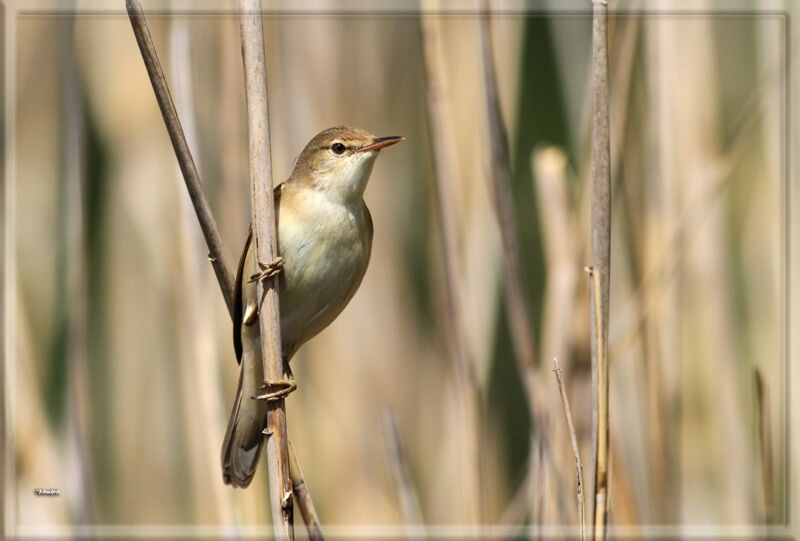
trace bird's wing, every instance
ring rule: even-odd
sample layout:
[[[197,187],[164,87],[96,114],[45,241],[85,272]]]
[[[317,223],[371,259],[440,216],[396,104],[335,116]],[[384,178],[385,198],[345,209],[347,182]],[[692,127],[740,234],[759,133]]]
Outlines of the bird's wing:
[[[241,363],[242,351],[242,347],[241,330],[243,314],[243,302],[242,295],[243,273],[245,262],[252,238],[252,225],[248,231],[248,235],[240,258],[236,275],[234,289],[233,329],[233,341],[237,364]]]
[[[241,364],[242,350],[242,345],[241,330],[244,308],[243,304],[242,291],[244,270],[244,266],[251,243],[253,234],[251,225],[248,231],[248,235],[243,248],[240,258],[235,279],[234,289],[233,328],[233,341],[237,364]],[[282,182],[273,190],[274,200],[274,207],[277,220],[277,214],[279,207],[281,193],[286,182]]]
[[[369,210],[366,204],[362,201],[364,212],[366,219],[369,238],[371,243],[373,237],[374,229],[373,221]]]

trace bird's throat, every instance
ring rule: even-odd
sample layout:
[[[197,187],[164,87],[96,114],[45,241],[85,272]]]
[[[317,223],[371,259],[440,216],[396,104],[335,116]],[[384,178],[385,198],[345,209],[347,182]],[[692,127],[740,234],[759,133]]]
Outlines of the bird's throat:
[[[348,161],[335,168],[324,171],[319,171],[312,173],[314,177],[312,183],[316,189],[323,190],[332,201],[347,206],[359,203],[362,199],[375,161],[375,156],[368,156],[363,159]]]

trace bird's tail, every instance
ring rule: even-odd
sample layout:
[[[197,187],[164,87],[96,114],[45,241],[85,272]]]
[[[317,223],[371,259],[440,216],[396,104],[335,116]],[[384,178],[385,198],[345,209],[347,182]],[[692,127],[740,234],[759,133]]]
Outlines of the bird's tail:
[[[255,473],[257,466],[263,439],[262,433],[266,417],[266,401],[251,399],[256,394],[255,383],[256,379],[250,371],[259,369],[261,364],[259,359],[247,358],[246,353],[242,361],[242,367],[237,392],[222,448],[221,457],[224,482],[235,487],[245,487],[249,485]]]

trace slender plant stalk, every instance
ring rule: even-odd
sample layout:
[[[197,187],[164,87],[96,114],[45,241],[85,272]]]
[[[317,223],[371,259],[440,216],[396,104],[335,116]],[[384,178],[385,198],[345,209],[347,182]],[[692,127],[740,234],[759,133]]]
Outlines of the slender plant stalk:
[[[544,243],[544,251],[548,277],[544,295],[542,330],[540,337],[540,352],[548,357],[569,356],[573,338],[575,321],[574,312],[581,258],[573,233],[577,229],[578,215],[570,199],[566,154],[556,147],[536,148],[531,157],[531,164]],[[550,385],[539,389],[538,401],[548,419],[545,440],[548,461],[554,465],[552,478],[557,492],[558,503],[550,508],[555,512],[549,517],[558,520],[556,514],[568,508],[563,503],[569,496],[566,489],[574,472],[574,462],[570,457],[565,445],[569,438],[567,427],[560,419],[563,414],[557,387]]]
[[[557,358],[553,359],[554,367],[553,371],[556,378],[570,438],[570,442],[575,460],[576,472],[576,495],[578,511],[581,541],[586,538],[585,527],[584,492],[583,470],[578,443],[570,407],[560,367]]]
[[[576,220],[567,190],[569,182],[566,171],[566,155],[557,147],[546,147],[533,151],[531,162],[535,186],[538,196],[542,227],[545,232],[545,248],[549,276],[545,298],[544,332],[541,336],[541,351],[567,354],[571,338],[572,302],[577,286],[578,251],[570,234]],[[568,474],[567,468],[573,468],[571,463],[567,464],[560,449],[553,449],[552,444],[569,438],[563,425],[551,423],[548,418],[559,412],[552,411],[550,394],[551,388],[547,387],[528,397],[535,400],[538,407],[534,408],[536,423],[540,427],[535,442],[531,446],[531,454],[536,453],[538,444],[555,474],[553,483],[557,492],[552,510],[564,509],[562,484],[559,480]],[[527,486],[543,487],[533,467],[536,461],[532,455],[525,479],[510,499],[502,515],[504,524],[513,524],[525,519],[534,504],[533,491]],[[558,393],[557,389],[552,389],[553,394]]]
[[[763,505],[763,522],[768,525],[773,523],[774,517],[772,445],[772,440],[769,410],[769,399],[766,385],[761,371],[757,368],[754,372],[754,379],[756,396],[758,440],[761,463],[761,473]]]
[[[607,5],[606,0],[593,0],[592,114],[592,197],[591,228],[592,248],[591,297],[594,308],[591,312],[592,336],[592,363],[594,404],[593,411],[595,476],[594,489],[594,539],[599,540],[605,539],[606,532],[608,495],[608,385],[607,352],[609,300],[610,254],[610,148],[608,94]]]
[[[307,530],[308,539],[312,541],[321,541],[324,539],[319,518],[307,487],[291,441],[289,439],[289,468],[294,492],[298,507],[304,520]]]
[[[580,257],[572,234],[575,228],[575,210],[571,203],[568,191],[570,182],[567,176],[567,158],[563,151],[556,147],[545,147],[534,151],[531,161],[541,219],[548,276],[543,315],[543,331],[541,335],[541,351],[553,355],[567,356],[569,352],[573,321],[574,301],[580,268]]]
[[[485,98],[485,107],[489,154],[488,183],[500,231],[503,257],[505,308],[511,331],[512,344],[518,375],[521,381],[528,409],[535,426],[544,427],[547,403],[543,401],[542,393],[537,393],[536,358],[533,321],[530,309],[528,291],[523,280],[514,206],[513,182],[508,138],[502,114],[494,58],[489,5],[488,0],[482,0],[479,21],[479,36],[482,76]],[[542,445],[549,447],[548,437],[542,434],[540,438]]]
[[[515,217],[509,144],[502,116],[494,62],[488,0],[483,0],[481,4],[483,13],[479,20],[479,27],[482,73],[486,101],[485,106],[489,145],[489,184],[499,224],[503,252],[504,286],[507,315],[511,325],[511,335],[518,369],[529,404],[533,408],[535,353],[532,319],[528,302],[528,294],[522,276]]]
[[[240,0],[240,27],[247,102],[253,235],[256,266],[253,270],[257,274],[260,264],[270,264],[278,255],[273,193],[264,39],[260,0]],[[267,403],[266,446],[270,495],[274,535],[276,539],[293,539],[293,491],[289,473],[288,444],[285,398]],[[258,307],[264,380],[265,388],[288,377],[282,357],[277,277],[259,281],[257,285]]]
[[[175,233],[178,246],[179,270],[171,274],[174,288],[179,292],[178,299],[182,322],[178,333],[180,354],[179,359],[181,393],[187,418],[200,413],[205,418],[219,418],[225,414],[215,378],[216,342],[213,331],[214,323],[213,303],[218,302],[208,294],[213,285],[206,277],[204,242],[195,224],[196,218],[189,198],[180,197],[180,214],[175,221]],[[232,523],[235,516],[229,490],[219,479],[218,466],[219,462],[218,433],[208,430],[197,430],[193,424],[186,424],[186,440],[193,447],[189,452],[193,458],[192,476],[193,486],[189,488],[198,494],[193,495],[197,516],[208,516],[209,511],[215,513],[221,523]],[[190,149],[198,148],[198,132],[192,80],[192,64],[191,19],[177,18],[170,21],[169,44],[171,92]],[[181,183],[179,170],[176,166],[176,182]]]
[[[421,508],[417,491],[410,474],[395,416],[391,409],[386,408],[383,414],[384,437],[386,442],[393,480],[406,523],[411,526],[419,526],[423,524]],[[409,531],[409,535],[419,537],[421,532]]]
[[[532,499],[533,503],[533,510],[532,515],[533,521],[538,533],[537,538],[542,539],[542,534],[545,518],[545,508],[547,488],[549,478],[544,449],[544,442],[542,437],[536,437],[536,467],[534,480],[536,489]]]
[[[457,324],[453,324],[450,334],[458,338],[452,341],[457,366],[462,380],[472,383],[475,379],[474,370],[469,361],[463,329],[461,300],[456,288],[459,281],[452,282],[448,279],[456,276],[456,270],[460,265],[460,255],[458,251],[457,228],[456,217],[453,212],[453,184],[458,177],[456,153],[454,139],[451,129],[451,116],[444,92],[444,68],[440,41],[441,37],[440,21],[432,16],[424,15],[421,22],[422,26],[426,68],[426,90],[435,158],[437,192],[442,229],[444,256],[444,263],[447,268],[448,284],[448,311],[451,317]]]
[[[233,307],[233,276],[226,264],[217,226],[205,197],[200,179],[195,166],[176,111],[171,98],[167,82],[160,65],[155,47],[140,4],[137,0],[126,0],[126,8],[150,79],[182,172],[209,251],[209,258],[214,269],[221,292],[231,315]],[[298,467],[292,476],[292,485],[305,485],[296,457],[292,456]],[[300,507],[301,513],[306,509],[313,510],[313,505]],[[319,521],[315,515],[312,519],[319,525]],[[311,501],[306,489],[306,498]],[[303,517],[308,521],[309,517]]]
[[[136,39],[172,144],[191,199],[210,252],[209,258],[221,287],[229,312],[233,311],[233,286],[234,280],[225,259],[221,239],[209,206],[204,196],[202,183],[190,151],[161,66],[139,0],[126,0],[126,7]]]
[[[90,523],[93,515],[92,495],[96,492],[88,446],[91,440],[90,389],[88,359],[88,288],[86,268],[87,254],[85,231],[85,211],[83,203],[85,176],[84,160],[86,127],[81,80],[76,59],[75,18],[71,18],[65,26],[63,55],[64,83],[62,87],[64,103],[64,139],[65,143],[62,180],[64,197],[61,202],[62,232],[65,250],[61,255],[58,273],[67,301],[64,306],[66,349],[69,361],[67,388],[68,434],[69,456],[74,457],[77,467],[70,469],[74,475],[70,482],[76,483],[75,492],[80,496],[69,502],[75,519],[82,523]]]
[[[441,46],[441,31],[438,16],[425,13],[421,18],[425,72],[426,97],[433,149],[437,194],[437,207],[442,236],[441,243],[446,280],[446,301],[449,350],[455,361],[459,397],[462,413],[465,452],[468,464],[466,497],[470,499],[471,513],[478,523],[485,514],[484,453],[480,427],[481,422],[480,391],[473,365],[469,357],[465,335],[463,309],[460,296],[458,270],[461,260],[458,249],[457,222],[454,212],[454,183],[459,179],[454,138],[451,130],[452,120],[445,92],[444,61]],[[425,4],[423,9],[434,9],[438,6]]]
[[[608,496],[609,435],[608,420],[608,374],[606,356],[606,345],[602,336],[602,329],[603,323],[601,297],[599,293],[601,286],[601,277],[597,270],[589,268],[592,308],[593,332],[592,339],[593,343],[597,343],[597,353],[593,360],[593,369],[596,373],[596,399],[593,409],[593,416],[595,420],[595,468],[594,497],[594,530],[593,539],[598,540],[605,539],[606,531]]]

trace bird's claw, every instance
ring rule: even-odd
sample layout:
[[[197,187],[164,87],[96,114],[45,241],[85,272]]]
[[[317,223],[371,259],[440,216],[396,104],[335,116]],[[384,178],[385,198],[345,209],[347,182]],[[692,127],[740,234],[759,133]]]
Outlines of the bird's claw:
[[[255,281],[263,282],[263,281],[279,274],[283,268],[284,264],[284,259],[278,255],[271,263],[267,264],[259,262],[257,263],[260,269],[260,271],[252,275],[247,283],[257,282]]]
[[[273,401],[283,399],[297,389],[297,383],[293,376],[291,378],[267,382],[259,388],[267,392],[254,396],[251,398],[258,400]]]

